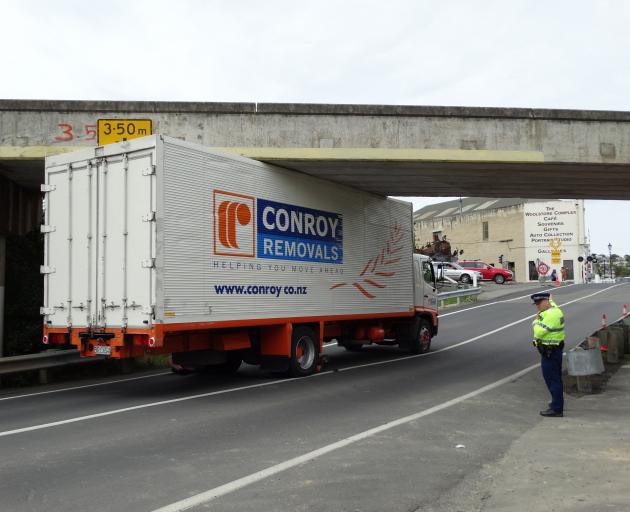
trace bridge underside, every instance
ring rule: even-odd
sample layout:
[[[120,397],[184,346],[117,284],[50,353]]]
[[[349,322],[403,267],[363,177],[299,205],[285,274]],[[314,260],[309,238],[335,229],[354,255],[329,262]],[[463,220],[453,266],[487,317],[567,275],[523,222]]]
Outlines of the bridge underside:
[[[397,196],[430,196],[495,197],[499,198],[518,197],[594,199],[630,199],[630,166],[600,166],[553,164],[474,164],[452,163],[348,162],[341,165],[337,162],[304,162],[285,160],[270,160],[268,162],[325,179],[374,193]]]
[[[549,163],[544,161],[542,153],[517,151],[435,150],[310,149],[282,148],[222,148],[235,153],[324,179],[381,195],[406,196],[517,197],[595,199],[630,199],[630,164]]]
[[[451,151],[428,150],[283,148],[217,148],[218,151],[235,153],[348,186],[382,195],[405,196],[450,196],[511,197],[613,199],[621,200],[630,199],[630,164],[548,163],[539,152],[455,150]],[[59,148],[42,148],[39,155],[15,155],[10,158],[0,158],[0,174],[25,189],[36,190],[43,181],[43,155],[59,151]]]

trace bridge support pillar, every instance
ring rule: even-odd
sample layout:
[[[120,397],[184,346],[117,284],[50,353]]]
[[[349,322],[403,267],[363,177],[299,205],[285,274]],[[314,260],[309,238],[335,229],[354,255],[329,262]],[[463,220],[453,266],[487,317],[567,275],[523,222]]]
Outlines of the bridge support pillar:
[[[6,267],[6,238],[2,235],[0,235],[0,357],[3,357],[3,345],[4,319],[4,305],[5,289]]]

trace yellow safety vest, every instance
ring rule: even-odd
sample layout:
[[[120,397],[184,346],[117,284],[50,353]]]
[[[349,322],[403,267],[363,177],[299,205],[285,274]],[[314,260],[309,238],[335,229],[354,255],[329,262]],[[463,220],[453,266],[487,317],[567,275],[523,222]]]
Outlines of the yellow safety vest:
[[[565,340],[564,317],[562,310],[552,301],[552,307],[538,314],[532,324],[534,336],[534,344],[539,345],[556,346]]]

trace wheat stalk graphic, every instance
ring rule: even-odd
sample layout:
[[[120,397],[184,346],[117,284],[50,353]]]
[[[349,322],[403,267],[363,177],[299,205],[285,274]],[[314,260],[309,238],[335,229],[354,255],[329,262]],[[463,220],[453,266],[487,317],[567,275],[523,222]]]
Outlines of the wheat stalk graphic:
[[[391,228],[389,238],[381,249],[378,254],[370,258],[357,278],[352,284],[355,289],[368,299],[374,299],[378,290],[383,289],[387,287],[386,281],[395,275],[396,271],[389,271],[388,266],[399,262],[401,258],[398,253],[402,250],[401,242],[403,234],[401,227],[397,223]],[[338,283],[330,287],[331,290],[348,285],[350,283],[345,282]]]

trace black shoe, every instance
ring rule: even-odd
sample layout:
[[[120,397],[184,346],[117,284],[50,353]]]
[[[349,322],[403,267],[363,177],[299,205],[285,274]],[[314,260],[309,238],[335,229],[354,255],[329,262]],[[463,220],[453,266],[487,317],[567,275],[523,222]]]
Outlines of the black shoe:
[[[544,411],[540,411],[540,415],[544,417],[563,417],[563,412],[561,411],[556,411],[550,408]]]

